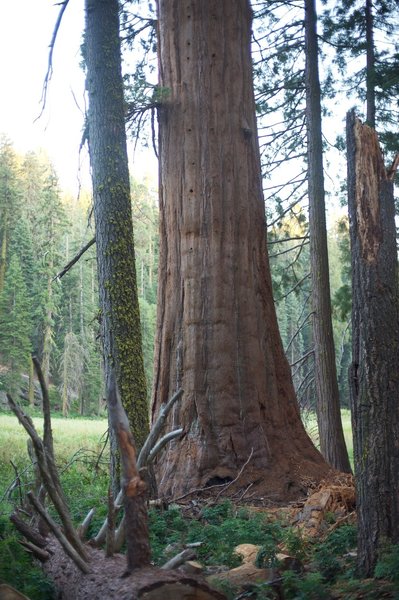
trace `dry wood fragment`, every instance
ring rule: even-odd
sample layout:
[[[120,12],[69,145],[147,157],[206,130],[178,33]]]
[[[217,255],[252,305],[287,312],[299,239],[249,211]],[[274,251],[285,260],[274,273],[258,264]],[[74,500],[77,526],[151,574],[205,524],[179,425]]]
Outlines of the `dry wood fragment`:
[[[86,538],[88,529],[94,516],[95,512],[95,508],[92,508],[86,516],[82,523],[81,524],[77,529],[77,533],[80,539],[83,540]]]
[[[36,546],[40,548],[45,548],[47,543],[45,538],[30,527],[15,513],[11,513],[10,520],[16,529],[28,540]]]
[[[167,442],[178,437],[183,433],[181,429],[176,430],[167,434],[157,443],[158,438],[166,421],[167,416],[177,400],[182,396],[183,390],[179,389],[166,404],[161,407],[157,418],[141,450],[137,459],[137,469],[139,470],[145,466],[148,461],[152,462],[157,454]],[[124,529],[125,523],[123,518],[116,531],[115,540],[115,551],[119,551],[123,544],[125,538]],[[105,540],[107,529],[107,519],[105,519],[99,531],[92,541],[95,546],[101,545]],[[117,511],[123,506],[123,489],[121,489],[115,501],[115,510]],[[168,435],[170,437],[165,440]],[[164,439],[165,441],[161,444]]]
[[[109,485],[108,492],[108,514],[107,523],[106,542],[105,553],[107,557],[113,557],[115,550],[115,513],[116,515],[114,500],[111,487]]]
[[[124,495],[125,523],[127,547],[127,569],[126,574],[130,574],[135,569],[149,566],[151,553],[149,542],[148,519],[146,500],[146,484],[141,478],[136,461],[136,450],[133,436],[130,429],[128,419],[120,398],[114,370],[109,378],[107,394],[107,402],[109,414],[109,421],[115,432],[120,452]]]
[[[193,559],[196,555],[195,551],[191,548],[186,548],[181,552],[167,561],[161,568],[165,570],[170,570],[175,569],[187,561]]]
[[[27,550],[32,554],[39,560],[42,562],[44,562],[48,560],[50,556],[49,552],[48,552],[42,548],[41,548],[30,542],[22,540],[20,540],[20,544]]]

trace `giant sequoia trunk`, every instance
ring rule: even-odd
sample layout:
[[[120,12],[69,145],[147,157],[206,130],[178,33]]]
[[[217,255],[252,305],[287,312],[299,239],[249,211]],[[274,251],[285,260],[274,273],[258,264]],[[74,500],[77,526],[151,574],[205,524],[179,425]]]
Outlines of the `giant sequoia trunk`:
[[[148,433],[148,415],[145,379],[141,343],[141,334],[136,281],[131,205],[124,113],[124,101],[120,51],[118,5],[117,0],[86,0],[86,24],[85,55],[87,66],[87,85],[89,96],[88,126],[90,158],[92,172],[98,272],[104,361],[106,377],[108,383],[111,370],[115,369],[123,404],[128,416],[136,443],[140,448]]]
[[[312,285],[313,330],[315,363],[316,407],[321,453],[334,468],[346,472],[351,471],[341,420],[339,392],[337,378],[331,308],[325,201],[321,115],[321,95],[318,68],[318,51],[315,0],[305,0],[306,79],[307,154],[308,161],[309,226]]]
[[[184,388],[183,402],[175,408],[171,420],[185,429],[184,440],[170,444],[157,465],[160,493],[176,495],[213,481],[233,479],[250,455],[251,459],[242,476],[240,483],[262,481],[269,493],[282,497],[297,493],[303,482],[303,476],[319,477],[328,468],[305,432],[301,422],[289,368],[282,349],[273,301],[266,245],[266,230],[253,91],[250,45],[251,31],[251,10],[248,0],[186,0],[158,0],[160,84],[167,97],[159,111],[160,143],[160,223],[159,306],[155,355],[155,381],[153,413],[157,414],[162,403],[178,388]]]
[[[399,336],[398,279],[394,200],[392,177],[386,171],[375,131],[357,120],[353,112],[348,114],[347,127],[348,162],[348,193],[352,258],[352,281],[353,299],[352,316],[353,338],[353,359],[350,378],[358,518],[358,564],[361,575],[372,576],[380,547],[387,541],[399,543],[399,447],[397,437],[399,429]]]

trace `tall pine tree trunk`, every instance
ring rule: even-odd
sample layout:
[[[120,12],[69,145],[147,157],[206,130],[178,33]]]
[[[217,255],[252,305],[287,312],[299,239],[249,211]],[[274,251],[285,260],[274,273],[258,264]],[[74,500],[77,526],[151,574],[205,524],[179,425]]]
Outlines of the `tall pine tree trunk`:
[[[1,235],[0,254],[0,295],[4,289],[5,275],[6,271],[7,257],[7,240],[8,236],[7,219],[7,213],[5,216],[1,216],[4,221],[2,225]]]
[[[321,117],[321,95],[318,68],[318,45],[317,40],[315,0],[305,0],[306,81],[307,150],[308,162],[309,224],[310,234],[310,246],[312,285],[313,331],[315,363],[316,408],[321,451],[327,462],[337,469],[348,473],[351,469],[343,432],[340,410],[340,402],[336,367],[331,308],[328,253],[326,224]]]
[[[366,117],[367,124],[371,127],[375,128],[375,115],[376,111],[375,98],[375,60],[374,37],[374,24],[372,0],[366,0],[365,7],[366,37]]]
[[[53,299],[52,280],[52,276],[48,274],[47,281],[46,310],[43,335],[43,345],[41,366],[46,386],[49,387],[50,373],[50,367],[51,355],[53,340]],[[52,258],[51,258],[48,268],[49,273],[53,273],[54,269]]]
[[[358,567],[362,576],[372,576],[380,548],[387,542],[399,543],[399,447],[397,438],[399,429],[399,331],[398,278],[394,199],[392,178],[387,174],[375,131],[358,120],[352,111],[347,118],[348,175],[348,197],[352,260],[352,328],[352,359],[350,383],[351,392],[358,521]]]
[[[115,370],[123,405],[127,413],[136,444],[141,447],[148,433],[148,412],[142,350],[139,309],[137,291],[131,205],[124,113],[123,85],[121,71],[118,6],[117,0],[86,0],[86,31],[85,48],[87,68],[87,84],[89,95],[89,111],[88,116],[90,157],[92,170],[97,257],[105,376],[108,386],[111,370]]]
[[[186,0],[158,0],[160,84],[167,97],[159,111],[160,148],[160,248],[157,334],[156,339],[153,415],[157,414],[161,405],[178,388],[184,388],[184,397],[172,412],[170,427],[184,426],[185,438],[169,445],[157,464],[160,493],[175,495],[215,481],[233,479],[250,457],[240,483],[257,481],[272,495],[283,497],[297,494],[303,487],[303,475],[319,478],[327,466],[302,427],[288,364],[284,354],[277,325],[266,246],[266,230],[253,89],[250,45],[251,37],[251,10],[248,0]]]

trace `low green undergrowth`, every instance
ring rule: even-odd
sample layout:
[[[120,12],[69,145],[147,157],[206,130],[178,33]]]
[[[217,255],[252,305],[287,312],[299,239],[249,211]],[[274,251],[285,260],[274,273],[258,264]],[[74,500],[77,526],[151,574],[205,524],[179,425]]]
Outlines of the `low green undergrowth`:
[[[260,548],[256,562],[258,567],[274,569],[275,581],[252,586],[247,595],[223,581],[218,585],[228,598],[277,599],[290,600],[335,599],[354,600],[359,598],[372,600],[380,597],[399,598],[399,571],[399,546],[387,546],[382,553],[375,572],[375,579],[358,580],[355,569],[356,531],[353,525],[344,525],[335,529],[322,541],[309,541],[295,529],[282,522],[270,521],[265,513],[253,513],[244,508],[235,507],[231,502],[226,501],[208,506],[195,506],[190,510],[172,504],[168,510],[150,509],[149,514],[150,534],[153,564],[161,565],[189,544],[202,542],[196,550],[199,561],[207,568],[218,567],[233,568],[239,565],[241,560],[235,553],[235,546],[244,543],[257,544]],[[52,586],[19,543],[18,536],[9,521],[10,514],[34,481],[34,472],[26,451],[26,434],[13,416],[0,414],[0,580],[11,584],[33,600],[51,600],[55,598]],[[78,525],[93,506],[97,510],[88,536],[97,532],[107,512],[108,456],[104,446],[107,423],[103,420],[68,420],[54,418],[53,425],[56,456],[64,489],[74,521]],[[282,551],[294,558],[300,566],[294,570],[281,570],[277,555]],[[34,418],[37,429],[41,430],[41,418]]]
[[[30,556],[19,542],[19,537],[8,519],[15,507],[20,507],[24,500],[25,493],[34,485],[35,478],[34,469],[27,454],[27,435],[13,414],[0,413],[0,581],[11,585],[33,600],[50,600],[56,597],[53,587],[40,568],[32,562]],[[97,509],[89,533],[97,531],[107,512],[108,458],[104,434],[107,429],[107,422],[103,420],[80,419],[74,420],[54,417],[52,421],[52,425],[56,458],[64,491],[75,523],[79,524],[93,506]],[[33,412],[33,422],[41,435],[43,418]]]

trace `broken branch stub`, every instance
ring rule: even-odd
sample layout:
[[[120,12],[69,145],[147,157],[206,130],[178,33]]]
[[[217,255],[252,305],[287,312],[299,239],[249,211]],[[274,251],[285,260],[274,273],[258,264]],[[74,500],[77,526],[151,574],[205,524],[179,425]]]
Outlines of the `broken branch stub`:
[[[170,411],[175,403],[183,395],[183,390],[179,389],[166,404],[161,407],[157,418],[153,425],[149,434],[141,450],[137,459],[137,470],[139,470],[147,465],[148,463],[153,461],[156,455],[164,446],[168,442],[182,435],[184,430],[179,429],[167,434],[157,443],[157,441]],[[124,530],[124,516],[115,534],[115,551],[119,551],[125,539]],[[106,518],[99,531],[92,541],[95,546],[99,546],[105,541],[108,524]],[[117,512],[123,505],[124,492],[122,487],[115,500],[115,511]],[[167,439],[164,439],[168,436],[171,436]]]
[[[124,497],[125,521],[127,548],[127,573],[150,564],[151,551],[149,542],[148,519],[146,503],[146,484],[141,478],[137,466],[135,444],[129,425],[128,419],[120,397],[114,371],[110,377],[107,393],[107,399],[110,423],[116,434],[121,457]]]

